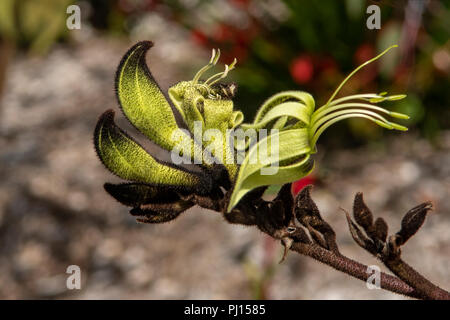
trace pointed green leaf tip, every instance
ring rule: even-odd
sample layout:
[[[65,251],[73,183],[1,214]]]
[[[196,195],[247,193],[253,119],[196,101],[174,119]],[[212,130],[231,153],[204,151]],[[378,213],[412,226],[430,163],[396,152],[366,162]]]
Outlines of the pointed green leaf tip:
[[[145,58],[147,52],[154,44],[149,41],[144,41],[136,44],[126,53],[119,65],[116,75],[116,94],[123,111],[126,116],[134,126],[151,140],[167,150],[171,150],[175,147],[176,143],[171,139],[173,131],[178,129],[172,107],[162,92],[147,66]]]
[[[207,179],[200,174],[196,175],[174,165],[161,162],[155,159],[149,154],[124,131],[119,128],[114,122],[114,111],[108,109],[99,119],[94,134],[94,142],[97,154],[105,166],[112,172],[123,179],[132,181],[148,183],[156,185],[168,185],[179,186],[180,188],[201,189],[204,194],[211,184]]]

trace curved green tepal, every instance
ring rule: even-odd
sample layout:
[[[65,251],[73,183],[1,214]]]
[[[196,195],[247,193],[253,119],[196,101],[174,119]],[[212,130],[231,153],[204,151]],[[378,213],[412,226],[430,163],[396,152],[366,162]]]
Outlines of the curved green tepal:
[[[145,59],[146,53],[154,44],[149,41],[144,41],[136,44],[123,57],[116,74],[116,93],[120,104],[125,115],[135,127],[150,139],[165,149],[170,151],[177,144],[171,140],[172,132],[178,128],[172,108],[170,104],[156,82],[147,66]]]
[[[306,155],[293,163],[279,168],[278,173],[274,176],[266,175],[262,175],[256,172],[246,178],[240,185],[233,194],[228,206],[227,212],[230,212],[247,193],[256,188],[262,186],[267,186],[276,184],[280,185],[298,180],[311,173],[314,168],[314,162],[310,155]]]
[[[310,115],[314,112],[315,106],[315,102],[313,97],[309,93],[301,91],[285,91],[274,95],[269,98],[262,104],[257,113],[254,120],[253,125],[261,122],[268,112],[273,108],[283,103],[288,102],[298,102],[304,105],[305,107],[302,113],[305,113],[306,115]],[[304,115],[301,117],[305,120]]]
[[[256,129],[267,128],[267,125],[272,121],[276,119],[280,119],[280,121],[275,123],[275,127],[282,129],[285,125],[288,117],[291,117],[301,122],[305,126],[309,125],[310,120],[310,116],[309,111],[307,106],[301,103],[297,102],[284,102],[274,107],[267,111],[263,117],[257,122],[253,124],[243,124],[241,127],[244,129]]]
[[[114,120],[114,111],[108,109],[100,118],[97,124],[94,134],[94,142],[97,153],[104,165],[112,172],[123,179],[132,181],[148,183],[156,185],[170,185],[182,187],[199,188],[206,188],[206,184],[200,176],[170,165],[159,162],[149,154],[125,132],[115,125]]]
[[[305,128],[282,131],[278,131],[261,140],[250,149],[239,169],[237,177],[229,203],[228,208],[228,213],[235,206],[246,193],[255,188],[266,185],[275,184],[282,184],[292,182],[306,175],[311,171],[312,167],[309,161],[309,157],[311,150],[308,138],[308,130]],[[263,174],[261,169],[271,168],[275,171]],[[272,148],[272,143],[278,143],[278,148]],[[269,156],[266,156],[268,150],[271,150]]]

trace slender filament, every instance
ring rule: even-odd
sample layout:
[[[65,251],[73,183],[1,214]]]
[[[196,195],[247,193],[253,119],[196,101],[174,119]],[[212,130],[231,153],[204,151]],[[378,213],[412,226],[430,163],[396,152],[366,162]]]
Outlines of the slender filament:
[[[395,47],[399,47],[396,45],[392,45],[375,57],[367,61],[359,66],[354,70],[342,81],[338,87],[334,92],[325,105],[318,109],[325,108],[326,108],[335,97],[347,81],[358,71],[367,65],[377,60],[386,53],[390,50]]]
[[[217,51],[214,49],[212,49],[212,54],[209,63],[200,69],[196,74],[193,79],[193,83],[196,84],[197,84],[198,81],[203,74],[215,65],[216,65],[220,57],[220,49],[217,50]]]

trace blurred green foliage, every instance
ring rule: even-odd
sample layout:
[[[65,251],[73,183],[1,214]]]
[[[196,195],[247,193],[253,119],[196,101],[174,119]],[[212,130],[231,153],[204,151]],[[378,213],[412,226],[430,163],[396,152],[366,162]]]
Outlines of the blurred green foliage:
[[[25,48],[35,53],[44,54],[54,42],[67,33],[66,22],[67,15],[66,10],[69,5],[75,1],[72,0],[0,0],[0,37],[7,41],[11,42],[20,48]]]

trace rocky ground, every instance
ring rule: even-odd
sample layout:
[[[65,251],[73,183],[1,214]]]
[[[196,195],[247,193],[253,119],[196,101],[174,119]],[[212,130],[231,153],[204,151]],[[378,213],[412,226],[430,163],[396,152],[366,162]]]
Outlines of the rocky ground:
[[[113,88],[114,70],[129,44],[100,40],[91,40],[83,44],[56,48],[47,58],[17,56],[10,67],[6,90],[1,104],[0,137],[0,298],[129,299],[246,299],[259,297],[263,291],[265,298],[282,299],[399,299],[403,297],[379,290],[368,290],[364,283],[337,272],[308,258],[292,254],[280,266],[281,246],[254,229],[226,224],[219,214],[195,208],[172,223],[161,225],[138,225],[124,207],[118,204],[102,190],[104,181],[118,181],[104,169],[96,157],[92,143],[92,132],[99,114],[109,108],[117,108]],[[422,229],[403,249],[404,258],[425,275],[446,289],[450,288],[450,151],[450,131],[443,131],[434,147],[411,132],[390,137],[386,148],[366,146],[356,150],[328,152],[322,148],[317,164],[320,180],[312,194],[322,212],[337,232],[342,253],[368,264],[381,264],[359,248],[351,239],[340,207],[350,209],[355,192],[364,190],[366,201],[376,215],[385,218],[394,229],[398,228],[403,214],[410,208],[423,201],[433,200],[435,208]],[[164,63],[165,50],[155,50],[148,61],[153,71],[165,89],[178,75]],[[79,265],[82,273],[82,290],[66,290],[66,268],[70,265]]]

